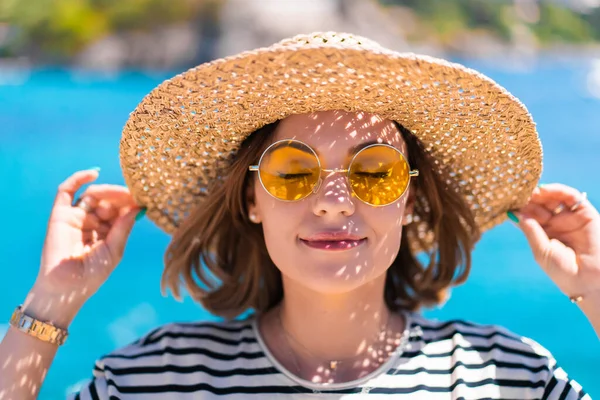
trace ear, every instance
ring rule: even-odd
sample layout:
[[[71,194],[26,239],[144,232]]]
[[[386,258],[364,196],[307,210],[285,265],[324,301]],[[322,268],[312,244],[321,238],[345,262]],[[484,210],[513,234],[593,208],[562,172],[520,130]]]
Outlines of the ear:
[[[413,220],[414,212],[414,208],[416,200],[416,192],[414,186],[410,186],[404,211],[403,226],[409,225]]]
[[[248,212],[248,219],[252,222],[257,224],[261,222],[261,217],[256,204],[256,197],[254,192],[255,188],[255,180],[250,180],[252,181],[248,184],[245,196],[246,202],[246,208]]]

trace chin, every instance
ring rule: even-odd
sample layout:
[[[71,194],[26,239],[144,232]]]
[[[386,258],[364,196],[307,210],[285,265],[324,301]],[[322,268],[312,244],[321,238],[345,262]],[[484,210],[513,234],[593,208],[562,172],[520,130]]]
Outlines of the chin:
[[[314,260],[304,256],[303,261],[307,262],[301,266],[295,266],[293,272],[288,273],[282,272],[295,281],[312,290],[323,293],[346,293],[352,291],[376,278],[382,273],[386,272],[384,268],[375,268],[372,262],[363,261],[343,262],[325,262],[322,260]]]

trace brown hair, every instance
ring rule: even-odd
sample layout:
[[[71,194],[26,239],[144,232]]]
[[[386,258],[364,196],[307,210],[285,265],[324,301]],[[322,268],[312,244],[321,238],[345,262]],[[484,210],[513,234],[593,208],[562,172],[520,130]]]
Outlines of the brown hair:
[[[251,308],[260,313],[266,311],[278,303],[284,296],[280,272],[269,257],[261,226],[250,222],[247,215],[247,197],[254,184],[254,178],[248,171],[248,166],[257,163],[260,156],[271,142],[277,125],[276,121],[256,131],[245,140],[236,155],[229,161],[222,181],[215,182],[201,205],[192,211],[175,233],[165,255],[165,267],[161,284],[162,291],[171,290],[176,298],[180,300],[182,287],[209,312],[231,319]],[[387,272],[384,297],[391,310],[404,309],[415,310],[423,306],[432,306],[444,301],[447,289],[466,280],[471,267],[471,251],[480,234],[469,207],[454,188],[453,180],[445,173],[440,173],[432,157],[428,155],[420,141],[405,128],[397,124],[407,145],[408,160],[412,168],[419,168],[420,176],[412,181],[411,188],[415,197],[414,212],[434,232],[436,247],[427,254],[429,260],[425,263],[419,261],[409,245],[409,237],[417,241],[416,222],[405,227],[408,232],[403,233],[399,253]]]

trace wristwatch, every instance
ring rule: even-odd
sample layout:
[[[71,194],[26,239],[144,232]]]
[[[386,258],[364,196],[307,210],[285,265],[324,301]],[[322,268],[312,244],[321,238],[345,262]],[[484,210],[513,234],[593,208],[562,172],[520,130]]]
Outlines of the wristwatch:
[[[14,327],[20,331],[35,337],[43,341],[53,344],[61,345],[65,342],[68,335],[67,330],[59,328],[48,322],[44,322],[27,315],[22,310],[20,305],[15,310],[10,320],[10,325]]]

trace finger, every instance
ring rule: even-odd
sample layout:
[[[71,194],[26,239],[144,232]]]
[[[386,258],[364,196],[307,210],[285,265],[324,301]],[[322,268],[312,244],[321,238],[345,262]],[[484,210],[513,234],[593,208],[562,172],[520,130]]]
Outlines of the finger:
[[[96,229],[101,222],[99,218],[95,212],[98,202],[94,197],[83,194],[80,198],[76,200],[73,207],[75,214],[74,222],[74,226],[78,227],[83,230],[89,230]],[[88,205],[91,209],[91,211],[87,211],[81,207],[77,206],[81,201]]]
[[[93,244],[97,242],[97,241],[101,239],[100,234],[95,230],[85,230],[87,231],[82,231],[81,238],[84,245],[84,246],[88,246]]]
[[[102,221],[93,213],[87,213],[83,219],[80,229],[85,230],[93,230],[98,229],[98,228],[102,223]]]
[[[82,211],[85,213],[89,213],[92,211],[87,211],[83,206],[84,204],[92,210],[97,206],[98,202],[94,197],[83,194],[83,195],[74,201],[73,206],[77,211],[78,212]]]
[[[79,199],[85,202],[93,211],[87,212],[82,208],[75,205],[78,218],[83,218],[83,223],[80,228],[87,229],[95,229],[99,223],[113,221],[119,214],[119,209],[115,208],[108,200],[98,200],[94,197],[86,193]],[[76,204],[80,201],[78,200]]]
[[[86,234],[93,231],[97,233],[100,237],[105,238],[108,234],[110,232],[111,226],[110,224],[104,223],[99,223],[95,228],[91,229],[86,229],[82,230],[82,233]]]
[[[71,225],[80,229],[85,230],[90,230],[95,229],[99,226],[100,222],[98,217],[93,210],[94,210],[98,203],[97,200],[90,196],[83,196],[76,200],[73,206],[73,213],[69,218]],[[85,202],[93,211],[87,211],[77,205],[81,202]]]
[[[82,238],[84,243],[92,237],[95,241],[102,240],[106,239],[110,230],[112,226],[108,224],[104,223],[99,223],[96,228],[90,229],[82,229]]]
[[[550,246],[550,239],[543,228],[536,219],[521,215],[518,225],[525,235],[532,250],[534,258],[541,266],[545,268],[543,264],[546,254]]]
[[[111,251],[111,253],[116,260],[120,260],[123,255],[126,243],[135,222],[135,218],[141,208],[134,207],[123,215],[119,216],[111,228],[107,236],[106,241],[107,245]]]
[[[99,172],[94,169],[89,170],[79,171],[69,177],[58,186],[58,191],[55,200],[55,205],[71,206],[73,202],[75,194],[83,185],[92,182],[98,178]]]
[[[563,237],[562,241],[567,240],[562,236],[566,233],[572,232],[579,229],[585,222],[579,215],[566,211],[560,213],[556,215],[552,213],[543,206],[531,202],[524,207],[518,210],[517,215],[519,219],[526,217],[533,218],[541,225],[549,239]]]
[[[118,209],[112,205],[113,204],[106,200],[100,200],[98,204],[94,210],[94,212],[98,217],[100,219],[104,221],[110,221],[118,216]]]
[[[99,200],[108,200],[115,208],[128,207],[133,207],[137,206],[128,188],[122,186],[105,184],[100,184],[96,185],[91,185],[85,190],[85,195],[89,195]]]
[[[567,207],[569,207],[577,202],[581,197],[581,192],[576,189],[566,185],[557,183],[548,184],[542,185],[534,190],[531,197],[531,201],[540,204],[546,205],[550,210],[554,210],[561,202]]]
[[[551,200],[547,202],[545,206],[548,211],[554,216],[557,216],[567,209],[567,205],[562,202],[559,202],[555,200]]]
[[[553,215],[545,206],[537,204],[533,202],[529,202],[527,205],[519,209],[518,213],[524,216],[532,218],[536,220],[539,224],[543,226],[547,224],[551,219]]]
[[[535,188],[531,199],[530,200],[530,204],[536,204],[545,208],[549,212],[551,216],[556,215],[566,208],[566,206],[563,202],[556,199],[547,195],[542,194],[539,188]]]

